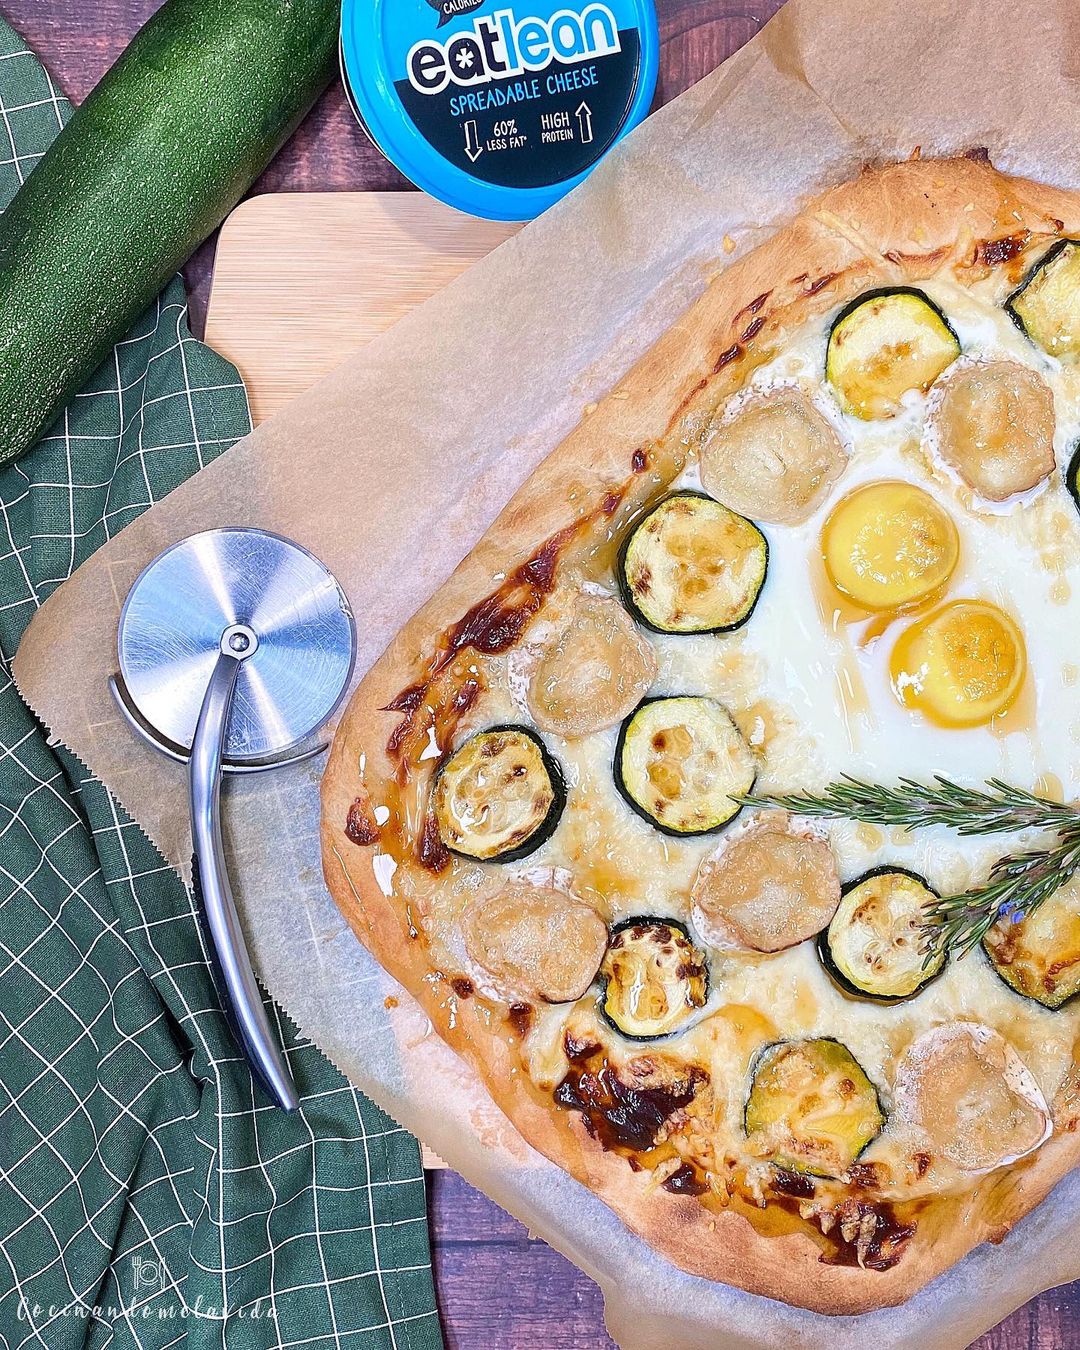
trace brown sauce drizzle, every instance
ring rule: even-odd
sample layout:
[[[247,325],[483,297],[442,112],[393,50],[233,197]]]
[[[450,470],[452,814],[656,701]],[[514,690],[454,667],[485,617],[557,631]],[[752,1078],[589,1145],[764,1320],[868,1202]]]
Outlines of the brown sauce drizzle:
[[[425,818],[423,829],[417,845],[417,858],[421,865],[427,870],[435,874],[442,872],[450,862],[450,853],[440,835],[434,815],[429,811]]]
[[[513,571],[497,589],[467,611],[459,621],[444,632],[424,678],[404,689],[387,704],[384,710],[401,712],[405,715],[388,739],[387,754],[399,758],[416,726],[416,719],[434,683],[461,651],[471,648],[485,655],[494,655],[512,647],[553,588],[560,552],[589,520],[587,516],[552,536],[528,559]],[[449,733],[462,714],[476,701],[482,682],[476,678],[465,681],[455,692],[447,708],[430,710],[434,719],[441,711]],[[399,762],[399,777],[408,767]],[[618,506],[621,495],[610,508],[609,514]],[[608,494],[603,507],[614,494]]]
[[[713,374],[717,374],[734,361],[742,354],[743,348],[737,341],[719,354],[713,368]]]
[[[880,1184],[878,1173],[880,1169],[873,1163],[862,1163],[856,1162],[848,1169],[848,1178],[853,1186],[860,1189],[873,1189]]]
[[[519,1039],[524,1040],[528,1035],[531,1028],[534,1011],[532,1005],[526,1002],[516,1002],[509,1005],[507,1019]]]
[[[978,247],[976,256],[989,266],[994,266],[1010,261],[1021,253],[1031,239],[1031,232],[1025,229],[1013,234],[995,239],[982,241]]]
[[[708,1184],[701,1173],[690,1163],[684,1162],[669,1176],[661,1184],[662,1188],[674,1194],[693,1196],[703,1195],[708,1189]]]
[[[776,1168],[771,1179],[772,1188],[784,1195],[798,1199],[809,1199],[815,1195],[815,1185],[813,1179],[809,1176],[786,1169]]]
[[[816,295],[823,289],[837,279],[839,274],[834,272],[823,274],[813,281],[808,283],[805,287],[805,293],[810,296]]]
[[[772,289],[760,294],[740,310],[735,317],[736,324],[744,318],[752,318],[757,315],[767,302],[772,294]]]
[[[380,839],[380,830],[370,813],[369,803],[365,799],[357,797],[348,810],[345,827],[345,834],[350,841],[359,846],[371,846]]]
[[[915,1222],[905,1223],[900,1221],[893,1205],[887,1202],[872,1203],[852,1200],[840,1207],[837,1226],[828,1234],[835,1247],[834,1255],[823,1255],[819,1258],[823,1263],[844,1266],[857,1266],[881,1272],[891,1269],[901,1259],[905,1245],[918,1228]],[[864,1221],[872,1217],[875,1223],[872,1235],[860,1249],[858,1241],[847,1241],[841,1231],[841,1222],[857,1217],[860,1229]]]
[[[644,1153],[657,1145],[658,1135],[673,1113],[686,1107],[708,1077],[703,1069],[691,1065],[683,1077],[662,1085],[641,1086],[625,1082],[603,1056],[598,1046],[586,1044],[568,1038],[563,1044],[572,1067],[554,1091],[553,1097],[557,1104],[567,1109],[579,1111],[590,1134],[609,1150],[629,1149]]]
[[[455,976],[450,981],[452,989],[455,995],[462,999],[468,999],[474,992],[474,986],[471,980],[463,976]]]
[[[503,652],[517,641],[526,624],[538,611],[543,600],[553,589],[558,555],[579,527],[575,525],[552,536],[538,551],[511,573],[499,588],[470,609],[445,635],[431,673],[433,677],[441,672],[455,655],[466,647],[489,655]]]

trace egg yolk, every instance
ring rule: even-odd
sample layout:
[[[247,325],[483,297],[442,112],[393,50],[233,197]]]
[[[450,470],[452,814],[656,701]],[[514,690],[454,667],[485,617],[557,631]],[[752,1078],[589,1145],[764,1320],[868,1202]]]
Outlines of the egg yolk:
[[[1010,617],[994,605],[984,601],[958,600],[947,603],[909,626],[898,639],[889,662],[893,690],[902,706],[917,710],[937,724],[948,727],[966,727],[984,724],[1007,709],[1022,686],[1026,670],[1026,653],[1022,633]]]
[[[822,532],[822,554],[827,574],[834,587],[856,605],[871,612],[908,608],[940,590],[954,571],[959,555],[959,536],[953,520],[927,492],[910,484],[892,480],[866,484],[844,497],[831,511]]]

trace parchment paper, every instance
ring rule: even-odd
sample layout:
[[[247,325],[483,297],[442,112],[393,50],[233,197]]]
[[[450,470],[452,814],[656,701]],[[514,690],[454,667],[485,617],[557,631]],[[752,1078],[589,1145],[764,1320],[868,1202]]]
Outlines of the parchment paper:
[[[117,536],[45,604],[26,634],[14,668],[21,691],[46,724],[102,778],[172,862],[183,868],[188,856],[182,772],[135,741],[107,694],[120,602],[139,570],[164,547],[200,528],[247,523],[289,534],[327,561],[352,601],[360,629],[358,673],[368,668],[397,628],[453,569],[537,462],[694,297],[731,237],[742,254],[805,194],[842,179],[869,158],[952,152],[985,145],[999,167],[1080,187],[1080,8],[1071,0],[1045,0],[1014,12],[996,0],[792,0],[760,34],[705,81],[651,117],[573,194]],[[1080,1174],[1069,1179],[998,1248],[982,1247],[901,1309],[831,1320],[682,1275],[629,1234],[604,1205],[525,1145],[408,999],[354,941],[322,887],[316,829],[318,767],[229,783],[226,812],[238,894],[257,968],[264,982],[302,1027],[361,1088],[459,1170],[593,1276],[604,1289],[612,1334],[626,1348],[962,1346],[1041,1288],[1080,1276],[1080,1250],[1071,1235],[1080,1206]]]

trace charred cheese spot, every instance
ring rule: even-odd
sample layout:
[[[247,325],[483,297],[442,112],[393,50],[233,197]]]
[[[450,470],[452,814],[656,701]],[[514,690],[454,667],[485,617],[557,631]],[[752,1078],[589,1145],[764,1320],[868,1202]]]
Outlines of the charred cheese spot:
[[[985,1172],[1012,1162],[1037,1148],[1049,1134],[1049,1113],[1039,1088],[1018,1055],[999,1033],[974,1022],[956,1022],[929,1029],[910,1046],[898,1068],[894,1094],[899,1118],[920,1131],[932,1156],[939,1155],[964,1172]]]
[[[618,723],[642,700],[656,676],[656,658],[648,641],[640,634],[628,614],[616,600],[582,593],[575,601],[566,623],[545,646],[531,677],[527,700],[533,717],[542,729],[565,737],[582,737]]]
[[[631,1059],[621,1066],[610,1063],[598,1045],[566,1044],[569,1071],[555,1090],[554,1099],[559,1106],[582,1113],[587,1129],[605,1148],[646,1154],[666,1138],[678,1116],[708,1087],[709,1075],[702,1067],[657,1054]]]
[[[534,998],[551,1003],[573,1002],[586,992],[596,973],[608,942],[607,926],[591,907],[557,890],[519,882],[469,906],[461,924],[468,956],[492,978],[493,987],[504,998],[518,1000]]]
[[[1053,395],[1048,385],[1036,372],[1011,362],[997,361],[968,367],[950,376],[944,383],[941,402],[934,417],[937,449],[945,463],[974,491],[992,502],[1001,502],[1034,488],[1053,472],[1055,465],[1054,444],[1055,416]]]
[[[782,388],[766,397],[752,401],[731,418],[716,426],[704,441],[700,454],[701,481],[708,494],[732,510],[763,523],[791,525],[803,522],[818,508],[847,465],[847,456],[834,429],[801,389]]]
[[[840,885],[833,851],[825,839],[776,826],[760,825],[726,844],[717,855],[702,862],[692,891],[692,917],[697,930],[712,946],[775,952],[812,937],[828,924],[840,899]]]

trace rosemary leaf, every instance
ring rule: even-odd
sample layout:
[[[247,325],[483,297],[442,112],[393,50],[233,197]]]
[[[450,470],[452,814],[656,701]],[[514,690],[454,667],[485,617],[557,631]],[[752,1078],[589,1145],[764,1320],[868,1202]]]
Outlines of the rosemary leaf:
[[[995,779],[988,780],[983,790],[964,787],[938,774],[929,785],[902,778],[894,788],[868,784],[846,775],[819,793],[753,794],[738,798],[744,805],[761,808],[780,808],[808,817],[855,819],[887,827],[921,828],[938,825],[949,826],[962,835],[982,835],[1020,831],[1033,828],[1059,831],[1072,826],[1080,827],[1080,812],[1075,807],[1059,803]]]
[[[967,892],[942,898],[925,908],[923,932],[924,967],[929,965],[941,948],[958,950],[961,957],[979,944],[992,926],[1004,917],[1026,917],[1033,913],[1080,869],[1080,824],[1063,831],[1055,846],[1005,856],[994,864],[985,883]]]

